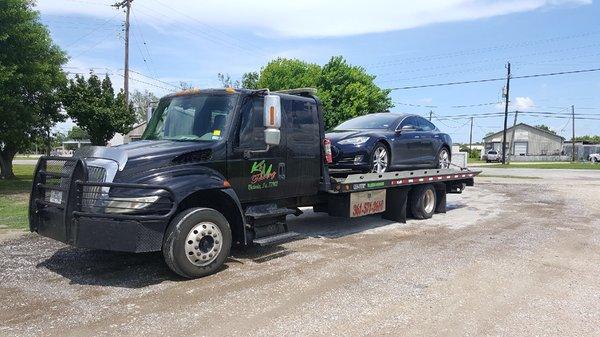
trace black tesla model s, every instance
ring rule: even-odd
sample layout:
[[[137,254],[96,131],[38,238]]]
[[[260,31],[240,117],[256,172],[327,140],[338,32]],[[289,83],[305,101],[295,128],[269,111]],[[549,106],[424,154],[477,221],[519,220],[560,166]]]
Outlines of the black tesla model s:
[[[450,166],[452,142],[450,136],[439,131],[437,127],[426,119],[416,115],[389,113],[374,113],[351,119],[342,123],[326,134],[332,145],[333,162],[331,167],[335,169],[348,169],[380,173],[399,169],[416,168],[446,168]]]

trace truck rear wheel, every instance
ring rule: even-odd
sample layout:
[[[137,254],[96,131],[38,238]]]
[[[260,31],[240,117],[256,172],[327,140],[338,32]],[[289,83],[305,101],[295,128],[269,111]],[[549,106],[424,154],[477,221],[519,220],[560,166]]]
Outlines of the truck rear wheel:
[[[435,189],[432,185],[429,184],[425,185],[421,185],[414,188],[411,192],[410,203],[411,209],[413,216],[417,219],[427,219],[432,217],[435,212],[436,207],[437,203],[437,195]]]
[[[227,220],[220,212],[209,208],[191,208],[181,212],[171,222],[166,231],[162,250],[165,261],[169,268],[179,275],[188,278],[199,278],[215,273],[224,263],[229,254],[232,241],[231,229]]]

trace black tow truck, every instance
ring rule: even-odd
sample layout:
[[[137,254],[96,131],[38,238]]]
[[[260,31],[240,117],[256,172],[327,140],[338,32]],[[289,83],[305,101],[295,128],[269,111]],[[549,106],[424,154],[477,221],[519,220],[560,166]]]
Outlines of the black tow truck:
[[[175,273],[188,278],[202,277],[218,271],[228,256],[232,245],[275,244],[293,239],[298,234],[288,231],[286,216],[302,214],[300,207],[312,206],[315,212],[324,212],[337,217],[354,217],[379,213],[386,219],[404,222],[408,216],[423,219],[446,210],[446,193],[461,193],[466,186],[472,186],[478,172],[465,169],[426,169],[381,173],[356,173],[331,172],[327,165],[332,159],[331,145],[325,137],[322,106],[312,90],[304,89],[276,92],[227,88],[210,90],[190,90],[166,96],[160,100],[141,140],[115,147],[84,147],[70,157],[41,157],[35,170],[29,209],[30,230],[76,247],[131,252],[162,251],[166,263]]]

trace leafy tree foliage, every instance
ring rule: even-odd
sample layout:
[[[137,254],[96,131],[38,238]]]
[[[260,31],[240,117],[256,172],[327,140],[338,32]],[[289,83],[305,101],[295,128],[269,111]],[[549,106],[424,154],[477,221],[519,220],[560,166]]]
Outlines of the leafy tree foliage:
[[[241,85],[246,88],[268,88],[275,91],[280,90],[307,87],[317,88],[317,94],[324,104],[326,128],[331,128],[348,119],[369,113],[386,111],[393,106],[388,90],[379,88],[374,82],[375,76],[369,74],[361,67],[349,65],[342,56],[330,58],[330,61],[322,67],[316,64],[306,62],[296,59],[289,59],[279,58],[270,62],[258,73],[253,72],[244,74]]]
[[[535,127],[542,130],[555,134],[556,134],[556,132],[546,125],[542,124],[538,125],[535,126]]]
[[[582,142],[590,144],[600,144],[600,135],[584,135],[586,136],[575,137],[575,141],[578,142]]]
[[[58,121],[65,120],[60,111],[59,91],[68,81],[60,66],[68,60],[63,51],[53,43],[47,30],[39,21],[39,14],[32,9],[33,2],[28,0],[2,0],[0,4],[0,178],[4,179],[13,178],[12,161],[17,152],[26,150],[38,139],[50,135],[49,129]]]
[[[133,109],[137,123],[141,123],[147,121],[147,113],[148,107],[154,103],[158,102],[159,98],[151,92],[147,90],[142,92],[140,91],[136,90],[130,94],[130,99],[133,105]]]
[[[224,88],[228,88],[230,87],[235,88],[239,88],[241,84],[240,81],[235,80],[232,80],[231,76],[227,73],[218,73],[217,76],[223,87]]]
[[[122,91],[115,95],[111,82],[108,75],[101,81],[96,74],[91,74],[87,80],[82,76],[77,75],[75,79],[71,79],[68,86],[63,95],[63,103],[68,115],[84,130],[89,134],[92,145],[105,145],[113,137],[115,133],[126,133],[130,131],[132,126],[135,121],[135,117],[131,103],[126,107],[124,101],[124,95]]]
[[[325,111],[325,124],[327,128],[333,127],[348,119],[369,113],[386,111],[393,106],[391,99],[389,96],[391,90],[379,88],[374,82],[375,76],[369,74],[361,67],[349,65],[340,55],[332,58],[323,68],[317,84],[319,97],[322,99]]]
[[[73,126],[68,132],[67,137],[72,140],[81,140],[90,139],[89,135],[85,130],[78,126]]]

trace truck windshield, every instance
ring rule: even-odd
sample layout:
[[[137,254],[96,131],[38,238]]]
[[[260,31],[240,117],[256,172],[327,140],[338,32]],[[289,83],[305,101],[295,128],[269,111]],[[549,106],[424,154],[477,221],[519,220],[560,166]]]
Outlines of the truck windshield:
[[[219,141],[225,134],[229,115],[234,109],[238,94],[210,94],[202,94],[168,97],[161,100],[150,121],[142,137],[145,140],[208,141]]]

